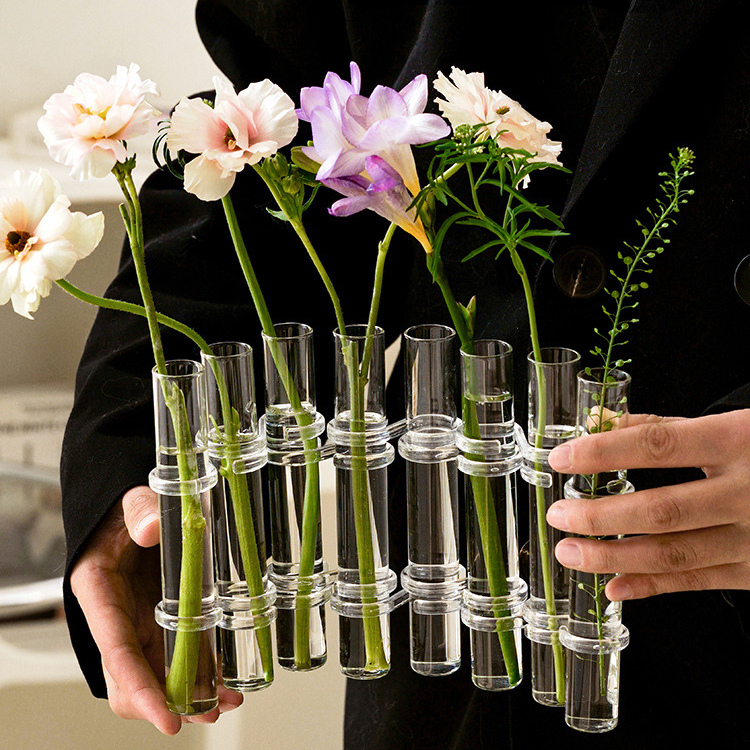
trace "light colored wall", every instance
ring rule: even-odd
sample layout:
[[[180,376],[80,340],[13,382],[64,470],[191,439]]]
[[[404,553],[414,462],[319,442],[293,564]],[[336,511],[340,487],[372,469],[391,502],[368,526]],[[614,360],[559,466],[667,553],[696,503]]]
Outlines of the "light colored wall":
[[[3,31],[3,42],[0,46],[0,134],[7,133],[10,119],[17,112],[33,108],[39,108],[49,95],[61,90],[81,72],[94,73],[108,78],[118,65],[140,64],[142,76],[152,79],[159,85],[165,107],[169,108],[182,96],[211,88],[211,78],[216,69],[200,42],[194,22],[195,0],[121,0],[114,2],[95,0],[3,0],[0,15]]]

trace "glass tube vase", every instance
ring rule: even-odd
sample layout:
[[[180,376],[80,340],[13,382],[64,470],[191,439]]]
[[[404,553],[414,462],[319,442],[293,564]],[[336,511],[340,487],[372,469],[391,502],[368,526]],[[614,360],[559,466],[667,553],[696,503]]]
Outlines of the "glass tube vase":
[[[218,706],[215,626],[221,616],[216,604],[210,519],[210,490],[216,484],[217,476],[207,457],[202,407],[203,366],[187,359],[166,362],[166,373],[153,372],[156,449],[156,466],[149,476],[149,486],[157,493],[159,502],[162,599],[156,608],[156,620],[164,631],[164,640],[167,705],[172,712],[182,715],[196,715],[208,712]]]
[[[569,476],[555,472],[549,465],[549,454],[552,448],[575,436],[576,420],[576,378],[581,356],[570,348],[542,348],[538,361],[529,353],[528,449],[521,472],[529,487],[530,569],[529,598],[524,605],[525,632],[531,643],[532,696],[540,705],[563,706],[565,702],[565,652],[559,641],[559,626],[566,624],[568,609],[568,570],[555,559],[554,549],[564,534],[546,523],[546,514],[549,506],[564,496],[564,486]]]
[[[522,678],[521,646],[522,608],[528,588],[519,575],[515,488],[515,474],[522,462],[515,442],[512,385],[512,349],[507,343],[496,340],[475,341],[473,353],[461,352],[462,374],[462,429],[457,441],[460,451],[459,468],[465,476],[467,532],[467,587],[463,594],[462,621],[471,629],[472,680],[478,688],[494,691],[510,689],[519,684]]]
[[[405,358],[406,432],[398,442],[399,454],[406,460],[408,563],[401,576],[402,587],[410,594],[410,657],[412,669],[419,674],[434,676],[450,674],[460,668],[460,607],[465,569],[460,565],[458,538],[458,483],[456,431],[456,335],[452,328],[440,325],[419,325],[408,329],[404,334]]]
[[[269,462],[268,472],[272,531],[272,555],[269,574],[277,589],[278,620],[276,625],[278,660],[281,667],[294,671],[308,671],[322,666],[327,658],[325,603],[331,596],[322,555],[319,470],[321,435],[325,430],[325,419],[316,410],[313,344],[313,331],[309,326],[298,323],[276,324],[274,337],[264,336],[264,365],[266,389],[265,429],[267,438]]]
[[[583,732],[600,733],[612,730],[618,722],[620,652],[629,644],[629,632],[623,624],[621,602],[610,602],[603,590],[614,574],[597,574],[571,571],[569,582],[570,605],[568,623],[560,629],[560,639],[567,651],[566,724]],[[626,372],[614,369],[606,373],[600,368],[584,371],[578,375],[578,402],[576,435],[599,433],[619,428],[628,412],[630,377]],[[565,484],[565,497],[594,502],[610,496],[634,491],[623,470],[595,475],[575,475]]]
[[[337,449],[334,458],[336,485],[338,541],[338,573],[331,602],[334,609],[340,616],[340,668],[346,676],[356,679],[373,679],[384,675],[390,670],[390,596],[397,584],[396,574],[389,568],[387,490],[387,466],[394,460],[394,449],[388,442],[388,427],[385,412],[384,332],[378,327],[369,335],[365,325],[354,325],[335,333],[335,415],[327,430]]]
[[[265,688],[273,682],[273,652],[270,626],[275,618],[275,589],[266,576],[266,552],[261,469],[267,461],[264,436],[259,430],[255,394],[252,350],[247,344],[236,342],[224,342],[211,345],[213,356],[202,355],[206,384],[206,406],[209,455],[219,474],[219,480],[212,491],[215,566],[218,602],[223,614],[219,631],[223,683],[231,689],[248,692]]]

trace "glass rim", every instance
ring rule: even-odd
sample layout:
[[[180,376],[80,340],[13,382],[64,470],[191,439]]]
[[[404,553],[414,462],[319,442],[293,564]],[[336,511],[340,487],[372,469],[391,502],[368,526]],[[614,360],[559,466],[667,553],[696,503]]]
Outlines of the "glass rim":
[[[286,327],[291,328],[295,327],[299,332],[294,334],[290,333],[281,335],[270,336],[264,331],[260,332],[264,341],[274,340],[275,341],[286,341],[306,339],[312,336],[313,332],[312,327],[307,324],[290,321],[274,324],[274,329],[276,332],[278,328]]]
[[[372,334],[367,335],[368,324],[365,323],[347,324],[343,335],[338,327],[333,330],[334,339],[365,340],[370,337],[374,339],[384,335],[384,329],[380,326],[375,326]],[[362,330],[362,333],[354,333],[359,330]]]
[[[444,342],[455,338],[456,332],[452,327],[441,324],[434,324],[429,323],[425,324],[418,324],[411,326],[404,331],[403,335],[404,339],[411,341],[422,342]],[[418,329],[423,329],[438,332],[442,332],[443,335],[432,337],[416,336],[409,333]]]
[[[229,347],[236,347],[237,351],[226,354],[217,354],[213,353],[210,355],[204,352],[200,352],[203,359],[224,360],[248,356],[252,356],[252,347],[248,344],[244,342],[234,341],[222,341],[209,344],[209,348],[224,346]]]
[[[491,354],[471,354],[466,352],[461,348],[460,353],[462,358],[481,360],[487,360],[499,358],[508,357],[513,353],[513,346],[507,342],[500,339],[487,338],[485,339],[478,339],[473,342],[475,346],[479,344],[491,344],[496,345],[502,350]]]
[[[183,378],[187,379],[194,378],[203,374],[205,369],[203,364],[195,360],[185,358],[183,359],[166,360],[165,365],[168,370],[166,374],[158,372],[156,364],[151,371],[153,376],[159,379],[171,378],[172,379]],[[183,367],[190,372],[185,372],[171,373],[168,369],[179,366]]]
[[[527,360],[530,364],[537,365],[539,364],[544,366],[553,367],[568,366],[576,363],[581,360],[581,353],[568,347],[541,347],[542,360],[538,360],[534,358],[534,351],[530,352],[527,356]],[[556,352],[565,353],[569,355],[564,361],[556,362],[546,361],[544,358],[545,353],[551,352]]]
[[[577,379],[588,384],[595,385],[603,385],[601,379],[595,377],[595,373],[604,371],[604,367],[596,367],[592,368],[588,368],[591,374],[587,373],[586,370],[582,370],[577,373]],[[623,386],[632,381],[630,374],[624,370],[617,368],[609,368],[609,375],[616,379],[606,385],[619,386]]]

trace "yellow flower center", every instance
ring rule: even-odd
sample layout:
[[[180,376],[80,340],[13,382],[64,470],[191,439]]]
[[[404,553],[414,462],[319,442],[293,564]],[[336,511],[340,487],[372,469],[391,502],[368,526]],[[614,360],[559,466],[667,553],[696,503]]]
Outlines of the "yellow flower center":
[[[5,244],[6,251],[17,257],[26,251],[32,245],[37,241],[27,231],[19,231],[12,230],[6,235]]]
[[[228,127],[224,136],[224,144],[229,150],[233,150],[237,148],[237,143],[233,133]]]
[[[74,106],[80,115],[99,116],[102,120],[106,120],[107,115],[111,107],[107,107],[103,110],[99,112],[96,112],[78,103],[77,102]]]

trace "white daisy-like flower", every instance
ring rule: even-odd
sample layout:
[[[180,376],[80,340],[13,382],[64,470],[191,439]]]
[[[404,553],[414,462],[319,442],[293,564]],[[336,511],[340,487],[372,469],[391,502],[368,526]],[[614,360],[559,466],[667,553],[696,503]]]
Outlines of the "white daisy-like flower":
[[[49,295],[53,282],[67,276],[77,261],[89,255],[101,241],[104,229],[104,218],[101,212],[88,216],[80,212],[70,212],[70,200],[60,193],[59,183],[46,171],[33,172],[20,170],[13,173],[5,195],[0,195],[0,305],[11,301],[14,311],[30,320],[39,306],[41,298]]]

